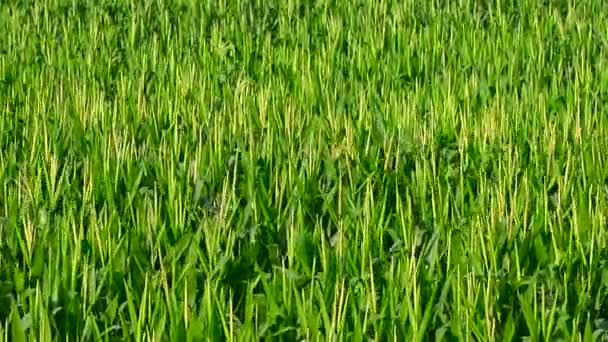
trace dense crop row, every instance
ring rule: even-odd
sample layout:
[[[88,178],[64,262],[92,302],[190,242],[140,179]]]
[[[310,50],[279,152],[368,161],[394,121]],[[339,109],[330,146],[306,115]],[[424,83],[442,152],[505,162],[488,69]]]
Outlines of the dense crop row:
[[[608,337],[608,6],[602,1],[258,1],[47,1],[0,1],[0,340],[239,340],[470,340],[589,340]]]

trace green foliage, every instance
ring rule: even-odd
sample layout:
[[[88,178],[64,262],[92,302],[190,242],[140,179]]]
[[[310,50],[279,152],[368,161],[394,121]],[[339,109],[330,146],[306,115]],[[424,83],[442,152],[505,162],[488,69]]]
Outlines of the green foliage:
[[[0,340],[20,341],[81,340],[105,341],[308,340],[599,340],[608,338],[608,102],[608,6],[601,1],[488,2],[480,1],[139,1],[77,1],[47,0],[0,2]]]

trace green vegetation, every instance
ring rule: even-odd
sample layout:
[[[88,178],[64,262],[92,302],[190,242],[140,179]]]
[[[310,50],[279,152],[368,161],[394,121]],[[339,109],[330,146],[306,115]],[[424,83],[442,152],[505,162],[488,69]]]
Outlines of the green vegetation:
[[[589,341],[608,338],[608,2],[602,1],[389,1],[217,1],[13,0],[0,3],[0,341],[115,341],[298,340],[395,341],[476,340]]]

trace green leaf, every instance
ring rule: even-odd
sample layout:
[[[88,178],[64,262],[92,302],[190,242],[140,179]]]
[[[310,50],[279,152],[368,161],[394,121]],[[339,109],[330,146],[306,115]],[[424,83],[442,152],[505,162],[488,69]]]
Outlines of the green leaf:
[[[515,333],[515,325],[512,312],[509,312],[505,326],[504,330],[503,341],[507,342],[508,341],[512,341],[514,337]]]
[[[16,342],[26,342],[27,340],[24,328],[18,313],[17,309],[13,304],[13,308],[11,314],[11,341]]]
[[[45,264],[46,266],[45,259],[45,254],[44,241],[45,240],[41,239],[36,242],[33,255],[33,260],[32,265],[30,271],[30,275],[35,278],[40,277],[44,270]]]

